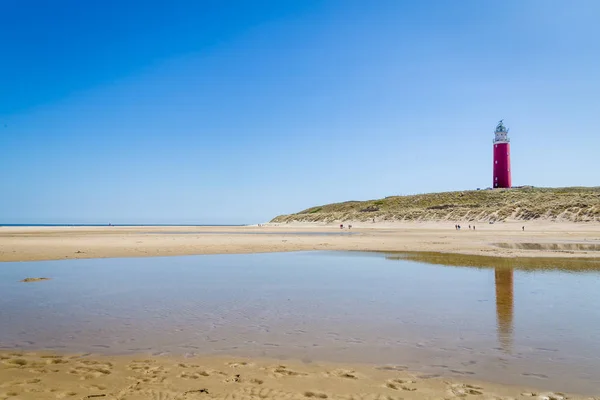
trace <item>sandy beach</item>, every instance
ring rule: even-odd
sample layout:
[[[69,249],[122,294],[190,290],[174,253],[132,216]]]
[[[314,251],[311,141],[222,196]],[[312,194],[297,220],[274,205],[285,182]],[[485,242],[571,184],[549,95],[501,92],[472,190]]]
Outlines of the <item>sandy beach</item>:
[[[461,230],[456,230],[453,223],[431,223],[364,224],[355,223],[350,231],[346,226],[341,230],[338,225],[283,224],[237,227],[162,227],[0,227],[0,261],[26,261],[89,258],[166,256],[204,254],[220,254],[320,250],[372,251],[416,251],[441,252],[502,257],[598,257],[600,252],[600,224],[586,223],[558,223],[554,222],[477,224],[474,230],[468,228],[468,224],[461,224]]]
[[[113,356],[85,354],[60,354],[7,349],[0,352],[0,400],[17,399],[54,399],[58,398],[123,400],[128,399],[172,400],[181,399],[438,399],[468,398],[479,399],[525,399],[552,400],[586,398],[600,393],[581,393],[576,395],[548,392],[541,380],[539,387],[523,387],[476,381],[410,371],[403,365],[337,364],[312,361],[196,356],[191,357],[164,355]],[[234,227],[0,227],[0,262],[92,258],[174,256],[179,255],[329,250],[372,251],[424,251],[507,257],[566,257],[590,258],[600,256],[600,224],[511,223],[476,225],[476,230],[469,229],[467,224],[457,231],[452,223],[372,224],[354,224],[351,230],[334,225],[315,225],[295,224]]]
[[[541,392],[537,389],[469,381],[450,380],[439,376],[413,374],[400,365],[359,365],[320,363],[303,363],[298,361],[217,357],[191,357],[187,358],[131,356],[96,356],[88,354],[60,355],[44,353],[5,352],[0,352],[0,399],[58,399],[157,400],[212,399],[341,399],[354,400],[441,399],[467,398],[472,399],[529,399],[550,400],[587,398],[562,393]]]

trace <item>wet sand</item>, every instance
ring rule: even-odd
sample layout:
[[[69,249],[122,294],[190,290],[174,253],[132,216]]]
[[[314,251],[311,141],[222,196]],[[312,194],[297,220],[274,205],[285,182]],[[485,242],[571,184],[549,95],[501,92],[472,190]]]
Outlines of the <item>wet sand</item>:
[[[476,224],[476,230],[468,230],[468,224],[461,223],[462,229],[458,232],[454,227],[454,222],[377,224],[356,223],[351,230],[341,230],[338,225],[291,224],[238,227],[32,227],[0,227],[0,261],[23,261],[82,258],[133,257],[297,251],[314,250],[385,251],[415,251],[438,252],[505,257],[600,257],[600,224],[590,223],[557,223],[553,222]]]
[[[476,382],[451,380],[433,375],[421,375],[408,372],[405,367],[394,365],[361,365],[314,363],[306,363],[284,360],[201,357],[180,358],[159,356],[136,356],[59,355],[44,353],[0,352],[0,399],[55,399],[160,400],[209,399],[366,399],[372,400],[385,399],[526,399],[553,400],[586,398],[587,397],[540,391],[536,389]]]

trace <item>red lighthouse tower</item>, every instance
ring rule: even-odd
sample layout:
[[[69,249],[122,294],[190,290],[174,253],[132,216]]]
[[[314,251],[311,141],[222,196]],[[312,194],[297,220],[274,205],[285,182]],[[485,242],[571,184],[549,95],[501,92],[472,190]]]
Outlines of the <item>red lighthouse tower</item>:
[[[503,125],[503,120],[501,120],[496,127],[495,132],[493,155],[494,162],[493,167],[493,188],[508,188],[512,187],[510,165],[510,140],[507,135],[509,130]]]

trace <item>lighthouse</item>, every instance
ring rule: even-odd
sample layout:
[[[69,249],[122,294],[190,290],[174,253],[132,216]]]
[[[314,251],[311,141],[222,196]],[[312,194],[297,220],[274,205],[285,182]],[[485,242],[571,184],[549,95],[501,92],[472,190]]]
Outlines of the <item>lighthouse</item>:
[[[502,120],[500,120],[495,130],[495,136],[493,144],[493,188],[510,188],[512,184],[511,180],[510,161],[510,140],[507,135],[509,130],[504,125]]]

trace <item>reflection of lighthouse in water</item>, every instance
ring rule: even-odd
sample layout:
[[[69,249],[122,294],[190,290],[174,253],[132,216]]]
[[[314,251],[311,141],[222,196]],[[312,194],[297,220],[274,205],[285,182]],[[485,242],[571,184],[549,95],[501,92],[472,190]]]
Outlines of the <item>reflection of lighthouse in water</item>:
[[[503,351],[510,353],[512,345],[513,327],[513,270],[509,268],[501,268],[495,268],[496,309],[497,321],[498,338]]]

